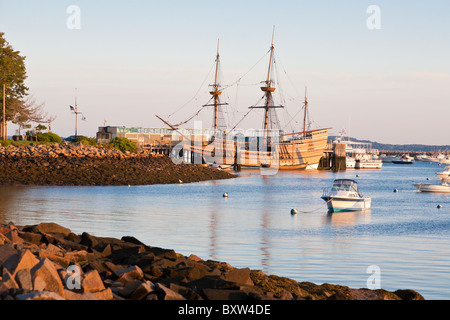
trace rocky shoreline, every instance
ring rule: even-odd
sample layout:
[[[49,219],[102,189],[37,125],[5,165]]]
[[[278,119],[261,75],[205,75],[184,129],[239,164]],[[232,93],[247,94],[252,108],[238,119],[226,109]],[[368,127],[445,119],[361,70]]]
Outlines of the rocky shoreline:
[[[268,275],[261,271],[247,268],[235,268],[225,262],[205,260],[193,255],[187,257],[178,253],[173,250],[150,246],[131,236],[125,236],[120,239],[94,236],[85,232],[79,235],[64,227],[53,223],[45,223],[21,227],[11,224],[0,226],[0,300],[247,300],[424,300],[420,294],[412,290],[398,290],[393,292],[384,290],[353,289],[346,286],[327,284],[318,285],[310,282],[299,282],[286,278],[273,275]]]
[[[100,186],[123,185],[142,185],[157,184],[184,183],[233,178],[236,176],[231,173],[204,166],[184,164],[175,165],[168,156],[150,154],[148,151],[140,151],[136,153],[122,152],[116,149],[78,144],[62,145],[56,143],[47,145],[43,144],[24,146],[16,146],[0,147],[0,185],[26,185],[85,186],[96,185]]]

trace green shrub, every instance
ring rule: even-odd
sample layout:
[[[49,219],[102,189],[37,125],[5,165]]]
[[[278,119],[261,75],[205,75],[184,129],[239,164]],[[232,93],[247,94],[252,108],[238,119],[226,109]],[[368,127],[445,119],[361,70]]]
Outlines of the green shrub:
[[[58,135],[54,133],[50,132],[46,133],[39,133],[35,136],[37,136],[37,140],[41,142],[49,142],[54,143],[54,142],[58,143],[62,143],[62,138]]]
[[[138,147],[137,147],[136,143],[133,142],[126,138],[115,137],[110,143],[110,145],[114,148],[118,149],[123,152],[128,151],[133,152],[137,151]]]
[[[85,145],[92,146],[97,146],[98,144],[95,138],[89,138],[84,136],[80,136],[78,137],[77,138],[77,142],[79,142]]]

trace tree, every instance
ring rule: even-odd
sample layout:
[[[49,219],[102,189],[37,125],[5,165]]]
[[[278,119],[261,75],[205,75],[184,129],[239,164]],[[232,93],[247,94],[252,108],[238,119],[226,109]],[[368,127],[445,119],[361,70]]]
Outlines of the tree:
[[[20,55],[20,52],[15,50],[6,40],[3,32],[0,32],[0,83],[1,87],[0,94],[1,99],[0,118],[0,125],[1,133],[3,133],[3,120],[6,116],[6,121],[11,120],[14,115],[11,106],[13,101],[21,101],[27,94],[28,89],[25,85],[24,82],[27,77],[25,63],[25,57]],[[6,85],[6,97],[3,97],[3,85]],[[6,103],[5,114],[3,114],[4,105],[3,104],[6,99]]]
[[[19,126],[19,135],[21,128],[30,128],[29,122],[33,122],[33,128],[35,123],[40,124],[46,123],[47,124],[54,121],[56,117],[48,115],[44,110],[45,103],[38,104],[33,97],[29,97],[24,100],[15,100],[11,103],[10,107],[11,113],[13,116],[10,120]]]
[[[28,88],[24,83],[27,77],[25,63],[25,56],[21,56],[19,51],[17,51],[8,43],[4,37],[4,33],[0,32],[0,121],[0,137],[3,133],[3,119],[19,125],[19,129],[29,127],[29,123],[50,123],[56,119],[50,116],[43,110],[44,104],[37,104],[34,98],[28,98]],[[3,113],[3,84],[6,84],[6,111],[5,109],[6,119]]]

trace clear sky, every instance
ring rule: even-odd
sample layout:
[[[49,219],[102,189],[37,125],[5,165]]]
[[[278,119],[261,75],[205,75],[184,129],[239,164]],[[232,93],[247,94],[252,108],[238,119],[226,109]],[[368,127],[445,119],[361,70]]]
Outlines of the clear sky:
[[[282,121],[296,114],[302,105],[304,87],[307,85],[311,119],[320,127],[332,127],[332,133],[337,134],[343,129],[351,136],[385,143],[450,145],[450,0],[412,1],[348,0],[212,1],[122,1],[0,0],[0,29],[14,48],[27,57],[28,85],[30,92],[38,102],[45,102],[47,112],[58,117],[51,127],[54,132],[66,137],[74,133],[74,117],[69,108],[74,103],[75,87],[78,93],[78,107],[88,121],[79,121],[78,133],[92,137],[106,119],[107,125],[156,127],[165,126],[154,115],[158,114],[176,122],[189,118],[209,100],[208,87],[212,82],[210,71],[215,59],[217,40],[220,39],[222,85],[232,84],[245,74],[240,82],[224,91],[223,98],[229,104],[227,118],[232,127],[262,95],[257,82],[264,80],[269,56],[257,63],[269,49],[273,26],[275,25],[275,46],[280,85],[277,91],[283,93],[285,109],[279,116]],[[80,7],[80,29],[69,29],[66,22],[73,15],[66,13],[70,4]],[[240,124],[245,128],[261,128],[262,114],[254,111]],[[366,21],[374,16],[366,10],[371,4],[380,8],[379,29],[369,29]],[[199,116],[208,128],[211,123],[212,111],[206,108]],[[9,135],[14,134],[14,126],[9,125]]]

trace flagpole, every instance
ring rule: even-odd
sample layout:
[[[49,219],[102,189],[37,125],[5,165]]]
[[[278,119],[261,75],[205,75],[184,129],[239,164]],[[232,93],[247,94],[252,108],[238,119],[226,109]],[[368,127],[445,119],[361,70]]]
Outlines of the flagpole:
[[[78,116],[77,105],[77,88],[75,88],[75,93],[76,91],[75,98],[75,137],[77,137],[77,120]]]

